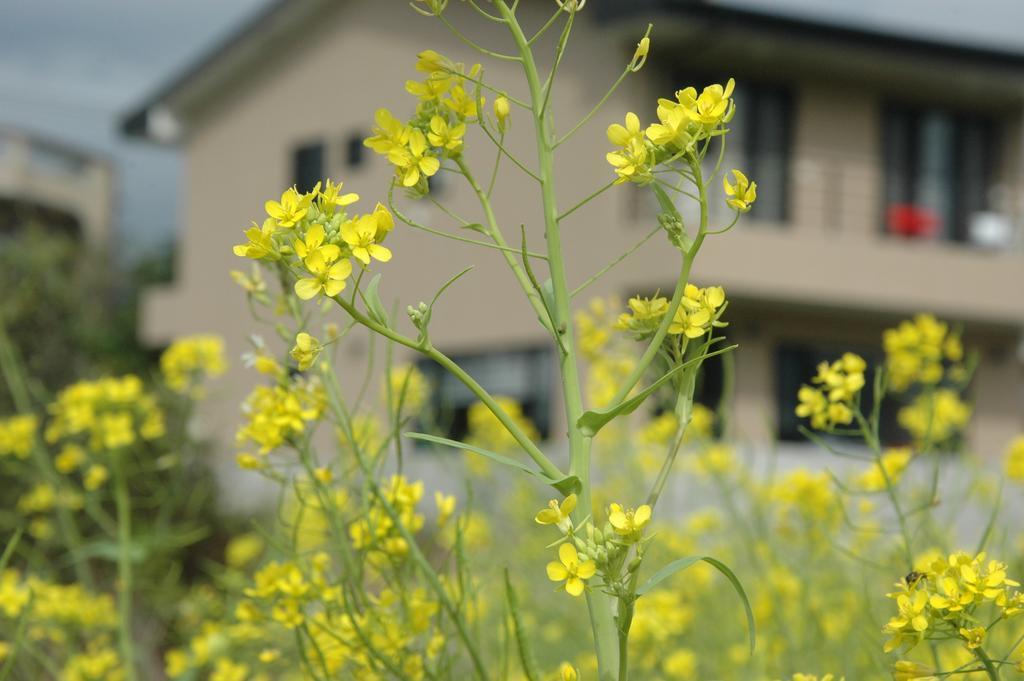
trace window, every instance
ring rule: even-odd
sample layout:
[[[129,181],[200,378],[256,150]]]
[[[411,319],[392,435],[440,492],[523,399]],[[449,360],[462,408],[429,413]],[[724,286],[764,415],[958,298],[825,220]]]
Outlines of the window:
[[[736,167],[757,183],[757,199],[749,215],[755,219],[773,222],[784,222],[788,216],[788,195],[790,164],[792,106],[788,91],[774,86],[738,82],[733,95],[737,111],[729,126],[730,130],[722,172],[729,172]],[[713,164],[717,159],[717,142],[708,152],[707,161]]]
[[[352,168],[359,167],[364,161],[365,146],[363,140],[367,136],[359,132],[354,132],[348,136],[344,143],[344,155],[347,165]]]
[[[885,107],[883,114],[883,144],[885,163],[885,200],[883,226],[886,232],[909,237],[930,237],[959,242],[969,241],[972,221],[991,209],[989,191],[992,186],[996,158],[995,127],[992,121],[980,116],[959,114],[939,108],[925,108],[893,104]]]
[[[293,155],[293,180],[299,192],[305,193],[311,191],[318,182],[322,181],[325,175],[325,153],[323,143],[317,142],[296,148]]]
[[[548,438],[551,426],[551,404],[553,389],[552,377],[555,371],[554,360],[549,348],[530,349],[455,355],[451,357],[492,395],[512,398],[521,404],[524,414],[535,424],[543,440]],[[434,386],[433,403],[425,408],[424,420],[446,436],[453,439],[463,439],[467,433],[467,415],[469,407],[478,401],[474,394],[441,366],[429,360],[422,360],[417,364]]]
[[[814,344],[795,342],[784,342],[777,347],[775,360],[776,396],[776,425],[780,441],[806,441],[804,435],[799,432],[799,426],[808,426],[807,420],[795,416],[795,410],[798,403],[797,394],[802,384],[812,384],[811,380],[817,373],[817,366],[822,362],[832,362],[851,349],[840,345]],[[883,402],[881,412],[880,437],[884,445],[906,444],[907,435],[898,425],[897,414],[903,402],[890,393]],[[861,394],[862,409],[867,411],[873,403],[873,380],[875,368],[882,358],[865,349],[855,348],[851,350],[864,357],[868,365],[865,375],[866,384]]]

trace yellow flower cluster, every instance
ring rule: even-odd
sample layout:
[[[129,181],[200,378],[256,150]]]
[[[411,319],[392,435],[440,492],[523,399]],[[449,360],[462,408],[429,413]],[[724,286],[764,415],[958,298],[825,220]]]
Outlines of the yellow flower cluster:
[[[631,112],[626,115],[625,125],[613,124],[607,130],[608,140],[619,149],[607,154],[607,160],[618,176],[617,183],[631,182],[645,184],[652,182],[656,165],[694,152],[698,143],[711,137],[724,134],[724,125],[730,121],[735,111],[734,103],[731,97],[735,84],[732,78],[724,87],[719,84],[708,85],[699,95],[694,87],[687,87],[676,92],[676,100],[658,99],[657,116],[659,121],[643,129],[639,117]]]
[[[839,509],[838,500],[828,473],[823,471],[813,472],[803,469],[796,469],[780,478],[772,488],[772,497],[778,501],[784,511],[794,510],[804,517],[819,520],[827,520],[834,519]]]
[[[949,370],[955,378],[964,371],[959,364],[963,359],[964,353],[959,335],[950,330],[948,325],[929,314],[919,314],[912,320],[905,320],[896,327],[885,331],[883,335],[883,347],[885,352],[889,388],[896,392],[903,392],[916,384],[937,385],[947,373],[946,363],[953,363]]]
[[[349,536],[355,549],[368,552],[371,561],[375,564],[385,564],[387,560],[400,561],[406,557],[409,551],[409,545],[402,531],[402,527],[410,534],[415,534],[423,528],[424,517],[416,510],[423,495],[424,486],[422,480],[411,483],[402,475],[395,475],[382,484],[381,491],[385,499],[398,516],[401,526],[397,525],[386,509],[378,500],[374,499],[364,517],[351,524],[349,528]]]
[[[716,286],[704,288],[700,288],[692,284],[687,284],[684,290],[684,294],[668,329],[670,335],[694,339],[702,337],[714,327],[724,327],[726,323],[719,321],[727,306],[724,289]],[[636,337],[642,339],[654,334],[670,307],[668,299],[660,296],[650,298],[634,297],[629,300],[629,312],[625,312],[620,315],[615,325],[617,329],[627,331]]]
[[[390,395],[389,409],[394,413],[411,414],[418,413],[426,404],[430,397],[431,388],[429,380],[413,363],[391,367],[387,377],[387,385],[384,392]]]
[[[96,594],[88,591],[79,584],[58,584],[30,575],[23,577],[18,570],[8,569],[0,573],[0,625],[6,619],[11,627],[18,621],[29,639],[37,646],[58,651],[75,652],[62,662],[57,657],[54,662],[63,665],[60,678],[70,681],[96,681],[100,679],[115,681],[122,678],[123,669],[117,654],[110,646],[110,635],[116,629],[118,622],[114,601],[110,594]]]
[[[969,650],[980,646],[987,631],[975,627],[975,611],[985,603],[995,607],[1000,617],[1010,617],[1024,611],[1024,594],[1012,589],[1020,584],[1009,578],[1006,564],[993,560],[986,561],[984,552],[974,556],[961,551],[945,557],[937,557],[921,572],[914,572],[897,584],[899,591],[887,595],[896,601],[897,611],[884,628],[892,637],[883,645],[886,652],[901,648],[910,649],[926,637],[938,632],[960,638]]]
[[[467,413],[468,430],[465,442],[487,449],[499,452],[508,452],[520,447],[515,439],[485,404],[478,402],[470,406]],[[505,396],[496,396],[493,398],[531,441],[539,441],[540,435],[536,427],[523,411],[522,406],[515,399]]]
[[[853,404],[856,397],[865,384],[864,374],[866,366],[864,359],[853,353],[845,353],[841,358],[831,363],[824,362],[819,365],[817,375],[811,381],[819,387],[803,385],[798,392],[799,403],[796,409],[796,415],[802,418],[809,418],[813,429],[828,430],[837,425],[844,425],[852,423],[854,415]]]
[[[416,69],[425,74],[424,81],[407,81],[406,90],[419,99],[415,115],[408,123],[400,122],[386,108],[376,111],[374,134],[363,143],[386,158],[395,168],[398,182],[405,187],[416,187],[420,194],[428,192],[426,179],[437,173],[441,165],[440,158],[454,158],[461,154],[467,123],[476,120],[485,102],[484,98],[475,92],[474,81],[480,80],[481,68],[479,64],[473,65],[467,73],[464,65],[456,63],[430,49],[419,54]],[[496,115],[500,127],[504,125],[508,112],[496,104]]]
[[[963,431],[969,423],[972,412],[971,407],[962,401],[958,392],[947,388],[940,388],[930,392],[924,392],[919,395],[908,405],[900,409],[897,416],[899,424],[908,431],[917,443],[927,443],[932,445],[945,443]]]
[[[14,456],[19,459],[26,459],[30,454],[34,444],[39,424],[38,418],[31,414],[11,416],[0,421],[0,457]]]
[[[353,268],[350,258],[354,258],[365,268],[374,260],[387,263],[392,257],[391,251],[381,244],[394,227],[394,221],[390,212],[379,202],[371,213],[349,216],[344,209],[358,200],[357,194],[341,194],[342,183],[335,184],[330,180],[316,185],[309,193],[301,194],[293,187],[286,190],[279,201],[268,200],[264,206],[268,216],[260,227],[255,224],[245,232],[248,242],[234,246],[236,256],[265,261],[284,261],[296,275],[295,294],[306,301],[322,293],[328,297],[334,297],[344,290]]]
[[[165,382],[174,392],[196,396],[202,395],[198,385],[205,377],[216,377],[222,375],[227,369],[224,353],[223,339],[213,335],[198,335],[176,339],[160,356],[160,368]]]
[[[251,442],[259,446],[259,454],[266,454],[280,446],[286,441],[305,432],[307,424],[318,419],[322,414],[326,398],[319,382],[312,380],[296,380],[287,384],[270,386],[263,385],[255,387],[242,406],[245,421],[236,433],[236,442],[240,445]]]
[[[133,445],[139,439],[150,441],[162,437],[165,432],[164,416],[154,396],[145,391],[142,381],[134,374],[121,377],[78,382],[62,390],[48,407],[51,417],[44,434],[46,441],[52,445],[59,442],[85,444],[92,452],[109,452]]]
[[[913,450],[905,447],[887,449],[881,456],[878,462],[874,463],[856,478],[855,483],[859,489],[868,492],[884,491],[887,487],[896,485],[914,456]]]

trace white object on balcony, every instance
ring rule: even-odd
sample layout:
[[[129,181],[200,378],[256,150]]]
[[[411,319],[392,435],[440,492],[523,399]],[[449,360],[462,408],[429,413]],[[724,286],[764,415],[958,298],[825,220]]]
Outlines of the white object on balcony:
[[[968,231],[968,239],[971,244],[986,248],[1001,249],[1010,246],[1012,242],[1014,229],[1012,224],[1008,217],[999,213],[986,211],[973,213],[969,218]]]

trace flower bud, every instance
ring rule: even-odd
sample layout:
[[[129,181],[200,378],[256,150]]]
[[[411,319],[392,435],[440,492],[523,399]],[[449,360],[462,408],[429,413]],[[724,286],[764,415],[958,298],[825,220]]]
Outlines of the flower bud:
[[[636,49],[628,67],[631,72],[636,73],[644,66],[650,49],[650,37],[649,39],[650,25],[648,31],[638,43]]]
[[[507,129],[509,124],[508,120],[510,115],[510,102],[505,96],[500,96],[495,99],[493,106],[498,126],[499,131],[503,132]]]

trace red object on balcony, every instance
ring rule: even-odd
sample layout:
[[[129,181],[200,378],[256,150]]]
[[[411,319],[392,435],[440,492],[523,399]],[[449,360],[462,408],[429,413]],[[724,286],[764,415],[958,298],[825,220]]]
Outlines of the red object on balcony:
[[[935,236],[940,225],[940,219],[933,211],[913,204],[892,204],[887,211],[887,228],[889,233],[910,238],[925,238]]]

